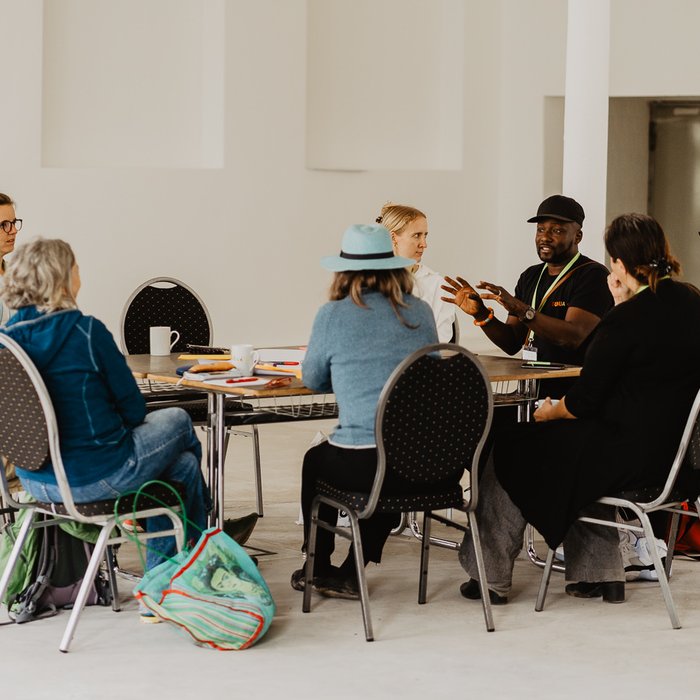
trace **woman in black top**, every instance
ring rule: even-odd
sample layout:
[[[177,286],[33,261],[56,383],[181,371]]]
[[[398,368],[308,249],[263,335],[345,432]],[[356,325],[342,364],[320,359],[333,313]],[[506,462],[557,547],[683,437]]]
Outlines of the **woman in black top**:
[[[616,218],[606,232],[605,241],[614,275],[629,291],[629,299],[612,309],[599,324],[587,352],[580,379],[558,404],[545,400],[535,414],[536,424],[521,424],[496,436],[494,453],[495,473],[487,467],[480,497],[480,520],[491,598],[504,603],[510,590],[513,561],[522,545],[522,532],[527,521],[535,526],[552,549],[565,542],[567,579],[577,582],[567,586],[567,594],[583,597],[602,596],[611,602],[624,601],[624,578],[617,531],[613,528],[593,526],[575,521],[584,508],[589,515],[597,498],[638,487],[664,485],[692,404],[700,386],[700,292],[694,287],[671,279],[681,268],[670,252],[662,228],[652,217],[630,213]],[[466,538],[459,556],[465,569],[472,575],[476,572],[470,540]],[[474,597],[475,580],[462,585],[464,597]],[[680,479],[693,480],[692,474],[683,474]]]

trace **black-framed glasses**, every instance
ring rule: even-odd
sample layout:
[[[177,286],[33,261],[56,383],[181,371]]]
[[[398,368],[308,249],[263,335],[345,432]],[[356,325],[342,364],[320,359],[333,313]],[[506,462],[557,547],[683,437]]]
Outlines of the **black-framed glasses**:
[[[15,219],[11,221],[9,220],[0,221],[0,225],[5,232],[6,233],[10,233],[14,225],[16,231],[21,230],[23,221],[22,219]]]

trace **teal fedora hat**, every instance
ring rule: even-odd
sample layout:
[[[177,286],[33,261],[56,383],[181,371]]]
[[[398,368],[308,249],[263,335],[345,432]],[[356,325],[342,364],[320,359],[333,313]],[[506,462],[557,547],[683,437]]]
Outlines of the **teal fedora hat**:
[[[321,259],[322,267],[335,272],[405,268],[415,264],[415,260],[408,258],[394,255],[390,234],[384,226],[373,224],[356,224],[347,228],[343,235],[340,255],[334,256],[328,256]]]

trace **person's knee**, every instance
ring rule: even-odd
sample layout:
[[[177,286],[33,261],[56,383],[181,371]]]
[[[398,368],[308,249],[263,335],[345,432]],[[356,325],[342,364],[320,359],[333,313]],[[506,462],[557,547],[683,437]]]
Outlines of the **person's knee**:
[[[152,412],[149,416],[157,416],[159,420],[169,425],[174,432],[185,432],[193,430],[192,421],[188,413],[183,409],[179,407],[169,407]]]

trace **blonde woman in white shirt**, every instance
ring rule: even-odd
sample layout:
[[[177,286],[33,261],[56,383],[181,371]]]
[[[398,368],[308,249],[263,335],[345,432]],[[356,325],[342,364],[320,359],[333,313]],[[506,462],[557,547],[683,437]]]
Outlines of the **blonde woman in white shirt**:
[[[444,294],[441,288],[445,278],[422,263],[422,258],[427,248],[428,226],[426,215],[416,208],[387,201],[376,221],[386,227],[390,232],[395,254],[415,260],[416,264],[412,268],[414,279],[413,294],[429,304],[434,315],[440,342],[451,342],[455,330],[455,312],[454,305],[443,302],[441,298]]]

